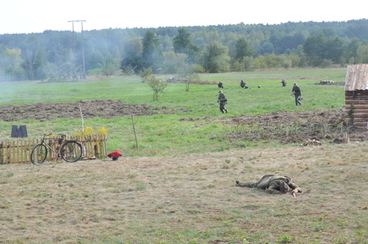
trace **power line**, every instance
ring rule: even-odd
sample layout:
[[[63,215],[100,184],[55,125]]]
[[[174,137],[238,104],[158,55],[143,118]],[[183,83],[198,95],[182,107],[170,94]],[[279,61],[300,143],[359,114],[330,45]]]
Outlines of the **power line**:
[[[85,20],[69,20],[68,22],[72,23],[72,32],[75,32],[74,23],[80,23],[81,25],[81,34],[82,40],[81,44],[82,54],[82,78],[85,79],[86,77],[86,71],[85,54],[84,45],[84,41],[83,30],[84,32],[83,23],[87,21]]]
[[[80,22],[81,24],[81,32],[83,32],[83,23],[87,21],[85,20],[71,20],[67,21],[72,23],[72,31],[74,32],[75,31],[74,27],[74,23],[76,23]]]

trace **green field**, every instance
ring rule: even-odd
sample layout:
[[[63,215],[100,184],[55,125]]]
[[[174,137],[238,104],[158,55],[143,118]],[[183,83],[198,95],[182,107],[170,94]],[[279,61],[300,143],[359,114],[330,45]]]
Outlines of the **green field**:
[[[225,135],[235,129],[233,125],[225,123],[226,119],[246,115],[257,115],[280,111],[300,111],[323,110],[342,107],[344,99],[343,86],[322,86],[317,84],[320,80],[327,79],[342,83],[346,73],[346,68],[313,69],[283,69],[237,73],[204,74],[200,75],[200,80],[207,81],[222,81],[225,87],[224,92],[228,99],[228,114],[221,114],[218,109],[217,100],[218,89],[216,84],[191,84],[189,93],[185,91],[185,83],[170,83],[158,101],[153,101],[151,88],[137,76],[121,76],[109,78],[72,82],[54,82],[50,83],[35,81],[1,83],[0,106],[42,103],[54,103],[77,102],[81,100],[103,100],[108,99],[117,100],[131,104],[145,104],[172,109],[173,113],[135,117],[138,137],[139,151],[134,148],[135,143],[130,116],[107,118],[93,118],[85,120],[85,125],[97,129],[104,126],[109,130],[108,150],[119,148],[127,155],[172,155],[186,153],[221,151],[238,147],[262,145],[266,142],[252,142],[245,140],[235,142],[227,140]],[[63,118],[49,121],[39,121],[31,120],[11,122],[0,122],[0,135],[3,139],[9,136],[11,124],[27,124],[29,137],[39,137],[44,133],[52,132],[57,133],[61,132],[72,133],[80,129],[81,125],[80,119]],[[302,88],[303,106],[295,107],[290,88],[295,81]],[[246,90],[240,88],[239,83],[240,79],[244,79],[251,88]],[[289,85],[283,89],[280,84],[281,79],[285,79]],[[170,76],[163,76],[159,78],[165,79]]]
[[[30,164],[8,164],[0,166],[0,243],[194,243],[218,244],[223,243],[337,243],[368,243],[368,190],[365,186],[368,174],[366,159],[368,142],[352,142],[341,144],[332,144],[331,130],[321,118],[327,117],[338,125],[337,117],[329,117],[344,106],[344,68],[338,69],[301,69],[201,75],[202,81],[223,81],[228,99],[229,114],[221,114],[216,103],[218,91],[216,83],[205,85],[192,84],[188,93],[182,83],[170,84],[158,102],[153,102],[151,89],[136,76],[124,76],[105,79],[63,83],[22,82],[2,83],[0,101],[2,106],[42,103],[56,103],[77,102],[81,100],[110,99],[132,104],[146,104],[157,107],[165,107],[170,113],[134,117],[138,134],[139,150],[135,147],[130,115],[107,118],[87,118],[85,124],[96,129],[103,127],[109,128],[108,149],[122,149],[124,156],[115,161],[109,159],[83,160],[73,164],[61,162],[48,162],[40,166]],[[38,137],[47,132],[74,132],[81,128],[81,119],[60,118],[42,121],[31,120],[0,122],[0,136],[8,139],[12,124],[26,124],[30,137]],[[289,176],[304,191],[294,198],[289,194],[269,194],[257,189],[235,187],[235,181],[255,181],[266,174],[280,174]],[[331,136],[319,146],[300,146],[301,142],[316,132]],[[304,99],[302,106],[296,107],[290,90],[294,81],[300,85]],[[323,79],[335,80],[341,85],[320,86],[316,83]],[[296,131],[306,132],[311,131],[285,143],[279,140],[294,136]],[[246,80],[251,89],[246,90],[239,88],[240,79]],[[269,118],[280,118],[284,125],[270,125]],[[288,82],[287,88],[281,88],[281,78]],[[244,124],[233,122],[245,118]],[[259,123],[249,123],[254,117]]]

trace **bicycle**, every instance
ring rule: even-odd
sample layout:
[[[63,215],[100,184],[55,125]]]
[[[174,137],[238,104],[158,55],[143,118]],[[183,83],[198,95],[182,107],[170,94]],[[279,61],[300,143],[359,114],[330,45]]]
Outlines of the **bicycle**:
[[[42,138],[40,143],[33,147],[31,154],[31,162],[36,165],[39,165],[45,162],[49,151],[54,152],[57,156],[57,158],[62,158],[64,161],[74,163],[82,158],[82,145],[75,140],[70,140],[66,139],[66,135],[60,134],[60,138],[47,138],[53,134],[44,134]],[[51,139],[58,139],[59,146],[58,150],[54,150],[46,141]]]

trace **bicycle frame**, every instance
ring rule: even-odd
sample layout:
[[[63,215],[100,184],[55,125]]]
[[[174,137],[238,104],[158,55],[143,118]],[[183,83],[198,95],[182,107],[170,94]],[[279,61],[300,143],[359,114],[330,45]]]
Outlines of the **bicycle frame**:
[[[47,149],[47,150],[51,152],[50,156],[54,155],[56,156],[55,159],[60,159],[61,157],[61,150],[64,144],[68,143],[66,142],[75,141],[73,140],[67,140],[65,134],[58,134],[58,137],[53,138],[48,137],[52,135],[53,134],[45,134],[42,138],[40,144],[44,145]],[[57,140],[58,143],[57,150],[54,150],[54,148],[50,146],[50,143],[47,143],[47,140]],[[53,156],[52,158],[54,158]]]
[[[65,144],[68,140],[65,139],[66,135],[62,134],[58,135],[61,137],[59,138],[51,138],[47,137],[52,135],[53,134],[45,134],[42,138],[40,144],[44,145],[47,149],[48,150],[55,154],[57,159],[59,159],[61,156],[61,149],[64,143]],[[49,143],[45,142],[48,140],[52,140],[50,139],[54,140],[58,140],[58,145],[59,143],[58,149],[57,151],[52,148]]]
[[[82,144],[74,140],[70,140],[66,139],[66,135],[60,134],[59,137],[53,138],[48,138],[51,134],[43,136],[40,143],[35,146],[32,150],[31,156],[31,160],[33,164],[42,164],[46,160],[48,156],[51,158],[58,160],[60,158],[67,162],[75,162],[81,159],[83,154],[83,149]],[[55,147],[50,145],[49,141],[46,140],[57,140],[57,144],[55,144]]]

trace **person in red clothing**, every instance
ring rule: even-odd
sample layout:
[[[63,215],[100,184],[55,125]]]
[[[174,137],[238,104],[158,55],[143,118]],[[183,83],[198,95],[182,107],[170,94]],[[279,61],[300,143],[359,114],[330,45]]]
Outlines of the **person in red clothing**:
[[[107,156],[113,160],[117,160],[121,155],[122,157],[122,155],[121,151],[117,149],[118,150],[115,150],[107,155]]]

